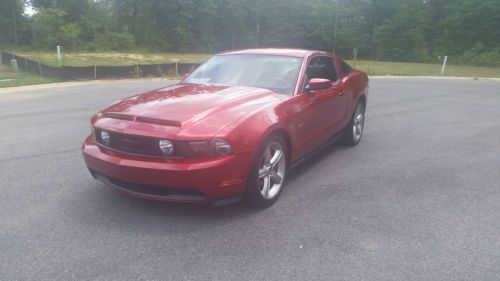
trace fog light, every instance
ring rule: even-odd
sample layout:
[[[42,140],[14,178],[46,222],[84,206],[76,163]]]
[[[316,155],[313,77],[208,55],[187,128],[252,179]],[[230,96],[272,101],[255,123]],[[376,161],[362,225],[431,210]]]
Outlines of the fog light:
[[[172,142],[168,140],[160,140],[159,143],[159,147],[162,152],[165,156],[168,156],[172,154],[174,147]]]
[[[110,137],[109,133],[105,131],[101,131],[100,134],[101,141],[102,141],[104,145],[109,146],[110,142]]]

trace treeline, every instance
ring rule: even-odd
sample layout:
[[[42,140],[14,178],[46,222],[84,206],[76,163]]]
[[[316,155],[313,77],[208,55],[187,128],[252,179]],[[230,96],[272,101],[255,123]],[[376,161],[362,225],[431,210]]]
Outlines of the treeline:
[[[221,50],[258,47],[289,47],[333,50],[346,57],[353,57],[353,50],[357,49],[358,57],[367,59],[424,62],[435,61],[441,56],[448,55],[457,63],[491,66],[500,66],[500,0],[30,0],[0,0],[0,45],[52,50],[57,45],[62,45],[65,50],[78,50],[97,51],[104,50],[123,51],[140,49],[148,51],[183,52],[216,52]],[[25,14],[28,4],[37,11],[32,17]]]

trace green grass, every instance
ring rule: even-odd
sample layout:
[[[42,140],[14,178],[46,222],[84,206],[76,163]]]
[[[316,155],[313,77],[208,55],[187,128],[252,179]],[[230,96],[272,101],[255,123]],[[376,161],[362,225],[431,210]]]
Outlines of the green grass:
[[[104,65],[113,66],[142,64],[171,63],[176,61],[183,62],[201,63],[210,57],[210,54],[185,54],[163,53],[127,53],[105,52],[99,52],[95,53],[64,53],[62,65],[75,66]],[[356,67],[366,72],[370,75],[422,76],[440,76],[441,65],[437,64],[411,63],[383,62],[375,61],[358,61]],[[500,68],[448,65],[444,76],[473,77],[485,77],[500,78]],[[28,57],[34,60],[50,65],[55,66],[59,65],[55,53],[43,52],[32,52],[20,51],[15,54]]]
[[[0,88],[31,85],[61,82],[61,79],[41,77],[37,75],[35,75],[22,71],[15,72],[10,69],[10,67],[0,64]]]
[[[370,75],[384,75],[407,76],[441,76],[441,65],[437,64],[411,63],[386,62],[370,61],[357,61],[356,68],[357,68],[366,72]],[[460,77],[470,77],[493,78],[500,78],[500,68],[499,68],[453,65],[447,65],[445,73],[445,76]],[[354,65],[354,61],[350,61],[351,65]]]
[[[94,65],[111,66],[117,66],[141,64],[152,64],[181,62],[200,63],[207,59],[212,55],[208,54],[184,54],[162,53],[125,53],[107,52],[85,53],[63,53],[62,65],[71,66],[90,66]],[[60,66],[55,53],[43,52],[31,52],[18,51],[20,52],[15,52],[17,55],[24,56],[36,61],[52,66]]]

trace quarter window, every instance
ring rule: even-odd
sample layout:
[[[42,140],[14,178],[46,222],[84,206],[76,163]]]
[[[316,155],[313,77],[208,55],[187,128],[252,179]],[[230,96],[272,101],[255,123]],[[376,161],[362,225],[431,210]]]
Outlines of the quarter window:
[[[310,79],[317,78],[327,79],[333,82],[337,81],[338,77],[336,69],[334,64],[332,58],[323,56],[319,56],[311,59],[308,65],[306,73],[306,78],[307,78],[306,82],[309,82]]]
[[[342,60],[341,63],[344,75],[346,75],[350,74],[352,69],[351,68],[346,62]]]

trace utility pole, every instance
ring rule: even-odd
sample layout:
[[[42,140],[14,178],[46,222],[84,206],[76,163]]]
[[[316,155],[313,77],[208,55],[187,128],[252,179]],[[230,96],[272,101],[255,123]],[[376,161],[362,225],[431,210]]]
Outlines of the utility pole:
[[[256,38],[257,48],[261,47],[260,46],[260,18],[259,11],[258,0],[255,0],[256,16]]]
[[[334,29],[333,42],[333,53],[337,52],[336,51],[336,44],[337,44],[336,40],[337,34],[338,16],[339,10],[340,0],[333,0],[336,2],[335,15]]]
[[[14,23],[14,41],[16,48],[18,44],[18,33],[17,20],[16,1],[13,1],[13,7],[12,7]]]
[[[232,49],[235,50],[235,30],[233,26],[232,33]]]

